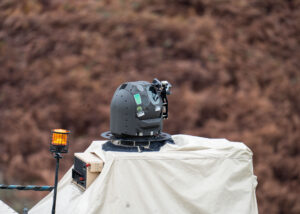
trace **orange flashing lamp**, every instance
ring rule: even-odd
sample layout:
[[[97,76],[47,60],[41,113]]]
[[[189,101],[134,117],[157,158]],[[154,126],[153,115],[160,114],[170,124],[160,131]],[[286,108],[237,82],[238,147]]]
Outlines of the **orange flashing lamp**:
[[[68,152],[69,136],[70,132],[69,130],[61,129],[53,129],[51,132],[51,138],[50,147],[50,151],[54,153],[66,153]]]

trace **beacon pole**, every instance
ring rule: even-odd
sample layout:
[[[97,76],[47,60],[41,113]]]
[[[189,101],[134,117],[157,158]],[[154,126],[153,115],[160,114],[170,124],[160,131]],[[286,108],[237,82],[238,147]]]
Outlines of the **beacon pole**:
[[[56,160],[55,180],[54,183],[53,201],[52,210],[52,214],[55,214],[56,206],[57,189],[58,181],[59,161],[62,158],[61,153],[67,153],[68,151],[69,137],[70,131],[62,129],[55,129],[51,131],[51,135],[50,150],[53,154],[54,152],[54,157]]]
[[[59,159],[63,158],[62,157],[60,153],[55,153],[56,164],[55,177],[54,187],[53,200],[52,210],[52,214],[55,214],[56,203],[57,189],[58,177],[59,163]]]

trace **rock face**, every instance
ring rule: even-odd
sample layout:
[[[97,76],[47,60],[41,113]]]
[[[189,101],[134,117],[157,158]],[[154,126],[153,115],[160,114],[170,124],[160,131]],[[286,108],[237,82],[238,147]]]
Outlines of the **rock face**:
[[[260,213],[300,213],[300,142],[300,1],[259,0],[247,1],[172,0],[126,1],[97,1],[1,0],[0,6],[0,166],[6,183],[18,182],[29,183],[52,183],[54,162],[48,151],[49,130],[53,128],[67,128],[72,130],[71,152],[62,161],[61,175],[72,163],[72,153],[81,151],[87,147],[92,139],[100,139],[99,134],[109,129],[109,104],[115,88],[123,82],[141,80],[151,81],[155,77],[167,80],[174,85],[173,93],[170,97],[170,119],[165,122],[164,131],[174,134],[183,133],[216,138],[220,137],[244,142],[254,151],[255,171],[259,182],[257,193]]]

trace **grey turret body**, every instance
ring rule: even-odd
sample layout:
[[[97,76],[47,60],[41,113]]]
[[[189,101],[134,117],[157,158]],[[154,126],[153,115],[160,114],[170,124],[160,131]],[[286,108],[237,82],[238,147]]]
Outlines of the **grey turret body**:
[[[151,83],[143,81],[139,81],[137,82],[129,82],[125,83],[118,87],[114,94],[111,102],[110,117],[110,130],[113,135],[118,136],[126,137],[127,136],[151,136],[160,134],[162,130],[163,122],[163,101],[159,93],[156,89]]]

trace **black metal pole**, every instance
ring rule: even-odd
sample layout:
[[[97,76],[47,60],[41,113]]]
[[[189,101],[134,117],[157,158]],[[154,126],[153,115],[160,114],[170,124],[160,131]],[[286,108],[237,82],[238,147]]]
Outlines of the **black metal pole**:
[[[52,214],[55,214],[56,201],[57,189],[58,176],[59,164],[59,159],[60,159],[63,157],[59,154],[61,153],[55,153],[56,163],[55,179],[54,188],[53,199]]]

